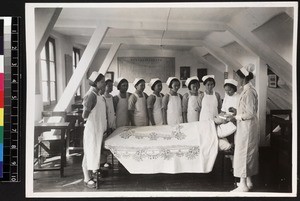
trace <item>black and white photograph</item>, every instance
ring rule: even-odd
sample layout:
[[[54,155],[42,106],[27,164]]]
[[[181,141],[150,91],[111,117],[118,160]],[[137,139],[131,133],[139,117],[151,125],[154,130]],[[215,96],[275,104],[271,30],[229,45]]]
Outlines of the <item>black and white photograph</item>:
[[[241,197],[295,197],[297,193],[297,83],[296,71],[298,3],[294,2],[222,2],[200,3],[25,3],[25,10],[27,83],[26,112],[26,197],[43,197],[47,198],[70,197]]]

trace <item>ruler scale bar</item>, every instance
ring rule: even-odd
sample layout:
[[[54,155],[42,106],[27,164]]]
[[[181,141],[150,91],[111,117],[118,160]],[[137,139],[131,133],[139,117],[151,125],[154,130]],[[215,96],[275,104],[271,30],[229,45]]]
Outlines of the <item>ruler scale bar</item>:
[[[0,21],[0,65],[0,178],[2,178],[5,170],[4,165],[4,156],[6,153],[5,154],[4,144],[5,140],[4,139],[4,103],[4,83],[5,85],[4,74],[4,21],[2,18]]]
[[[19,145],[20,147],[19,136],[19,108],[18,110],[19,102],[18,98],[19,96],[19,61],[20,37],[19,32],[20,24],[20,17],[8,17],[3,20],[11,20],[10,27],[5,29],[11,31],[4,34],[5,45],[4,64],[4,98],[3,96],[4,104],[4,111],[3,142],[3,174],[1,179],[0,177],[0,181],[13,182],[19,181],[19,156],[20,152]]]

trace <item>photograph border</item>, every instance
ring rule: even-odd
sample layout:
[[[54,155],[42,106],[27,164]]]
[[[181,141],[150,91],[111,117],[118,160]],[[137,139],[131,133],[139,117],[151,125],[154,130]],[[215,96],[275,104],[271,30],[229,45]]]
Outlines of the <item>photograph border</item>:
[[[27,77],[26,122],[26,178],[25,185],[26,197],[45,198],[66,197],[132,197],[234,197],[238,196],[243,197],[256,197],[260,196],[277,197],[295,197],[297,194],[297,163],[298,162],[292,164],[292,193],[275,193],[253,192],[249,194],[242,193],[216,192],[135,192],[119,192],[118,191],[104,192],[33,192],[33,152],[34,142],[33,138],[34,128],[34,118],[31,116],[34,115],[35,91],[35,87],[36,73],[34,68],[36,60],[35,49],[35,19],[34,8],[54,8],[58,7],[83,8],[99,6],[102,7],[125,7],[137,6],[136,3],[86,3],[25,3],[26,39],[26,53]],[[138,7],[156,6],[161,7],[177,7],[204,6],[211,7],[217,5],[221,7],[248,6],[260,7],[258,6],[273,7],[288,6],[293,7],[295,12],[294,16],[297,16],[293,19],[298,19],[298,8],[296,2],[277,2],[273,4],[270,2],[246,2],[237,4],[233,3],[228,4],[226,3],[212,3],[149,3],[139,4]],[[295,150],[297,143],[297,78],[296,69],[293,67],[293,94],[292,103],[293,101],[292,116],[293,132],[292,139],[293,153],[292,160],[297,161],[297,150]],[[298,20],[294,20],[293,61],[292,66],[296,68],[297,49],[295,37],[297,37],[297,26]]]

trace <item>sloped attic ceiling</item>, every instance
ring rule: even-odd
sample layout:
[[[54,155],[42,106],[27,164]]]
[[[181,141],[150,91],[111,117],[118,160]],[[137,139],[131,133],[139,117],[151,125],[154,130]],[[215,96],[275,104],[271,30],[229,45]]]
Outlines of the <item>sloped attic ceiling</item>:
[[[199,7],[177,8],[179,7],[133,8],[63,8],[61,13],[54,26],[54,31],[70,37],[74,42],[86,46],[95,29],[99,26],[107,26],[109,29],[100,47],[101,48],[109,48],[113,43],[120,42],[123,49],[158,49],[163,45],[167,50],[182,51],[189,51],[211,65],[208,55],[236,69],[242,66],[242,62],[236,60],[234,56],[226,53],[226,47],[231,44],[237,44],[247,52],[260,58],[273,68],[271,70],[279,76],[283,82],[282,89],[288,90],[288,94],[292,94],[292,63],[293,21],[293,8],[283,7]],[[280,102],[278,107],[284,109],[290,108],[292,104],[292,100],[290,96],[281,97],[282,90],[272,89],[272,92],[268,92],[268,96],[274,102]]]

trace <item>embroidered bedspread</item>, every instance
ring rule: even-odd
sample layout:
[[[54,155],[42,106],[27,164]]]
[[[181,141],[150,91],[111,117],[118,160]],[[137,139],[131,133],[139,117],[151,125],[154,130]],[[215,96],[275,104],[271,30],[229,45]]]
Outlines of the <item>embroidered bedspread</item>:
[[[105,148],[109,149],[113,154],[123,165],[130,173],[135,174],[171,173],[207,173],[212,170],[218,151],[218,142],[215,125],[213,121],[200,121],[202,122],[184,123],[173,126],[166,125],[160,126],[128,127],[121,127],[115,130],[105,141]]]

